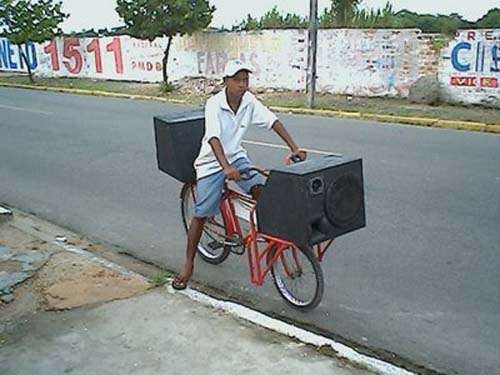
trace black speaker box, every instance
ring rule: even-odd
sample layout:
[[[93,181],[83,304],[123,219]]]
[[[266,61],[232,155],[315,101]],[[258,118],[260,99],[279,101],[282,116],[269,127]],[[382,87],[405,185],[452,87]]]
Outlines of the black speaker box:
[[[204,135],[205,124],[204,109],[197,109],[199,110],[186,111],[154,117],[154,123],[157,159],[159,169],[182,182],[192,182],[196,180],[196,175],[193,164],[199,153],[201,145],[201,141]]]
[[[361,228],[365,226],[364,185],[363,176],[362,159],[347,159],[335,157],[327,157],[309,160],[271,171],[270,175],[263,189],[257,205],[257,217],[259,232],[290,241],[300,246],[309,246],[334,238]]]

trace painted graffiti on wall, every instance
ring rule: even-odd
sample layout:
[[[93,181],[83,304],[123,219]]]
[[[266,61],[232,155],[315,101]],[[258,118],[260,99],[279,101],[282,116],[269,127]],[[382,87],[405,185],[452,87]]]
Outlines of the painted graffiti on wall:
[[[304,90],[306,85],[307,67],[307,35],[305,30],[266,30],[255,32],[233,32],[201,33],[174,39],[168,66],[168,74],[171,80],[179,80],[190,77],[220,78],[228,59],[238,58],[247,62],[253,67],[252,86],[277,89]],[[411,83],[418,78],[418,68],[415,44],[419,32],[412,30],[399,31],[383,30],[374,31],[360,30],[319,30],[318,87],[320,91],[372,96],[383,95],[393,95],[406,96]],[[78,77],[158,82],[162,80],[162,60],[167,41],[164,37],[151,42],[138,40],[127,36],[98,38],[64,38],[26,47],[31,51],[32,61],[37,63],[37,74],[49,77]],[[7,44],[0,50],[0,61],[11,70],[13,66],[20,67],[14,47]]]
[[[20,46],[13,44],[6,38],[0,38],[0,70],[11,71],[13,72],[26,71],[25,63],[21,56],[21,51],[26,57],[32,71],[36,71],[38,64],[38,59],[36,49],[36,44],[29,42]]]
[[[452,101],[458,102],[492,104],[500,106],[500,29],[494,30],[469,30],[460,32],[448,48],[443,51],[440,69],[440,81],[444,88],[446,96]]]
[[[322,30],[319,35],[318,73],[318,83],[320,91],[326,91],[334,93],[364,96],[407,96],[412,83],[418,79],[419,72],[418,65],[418,47],[420,31],[416,30],[356,30],[337,29],[333,30]]]
[[[36,46],[40,64],[38,72],[41,76],[50,77],[66,77],[95,78],[117,80],[128,80],[150,82],[156,82],[161,80],[162,60],[164,44],[162,39],[153,42],[143,41],[125,36],[118,36],[114,37],[90,38],[72,38],[56,39]]]
[[[59,39],[53,40],[43,45],[43,56],[42,60],[49,74],[68,76],[83,76],[87,77],[103,75],[106,69],[106,75],[122,75],[124,70],[123,67],[123,57],[120,38],[116,37],[109,41],[104,38],[81,39],[73,38]],[[108,64],[112,60],[112,64]]]
[[[369,96],[407,96],[411,85],[423,74],[422,65],[429,61],[429,55],[422,46],[427,44],[418,30],[319,30],[318,68],[318,88],[320,92]],[[255,32],[208,32],[175,38],[172,45],[168,68],[169,78],[174,81],[192,77],[220,78],[228,59],[239,58],[249,63],[255,69],[251,81],[253,87],[298,90],[305,90],[307,71],[307,33],[303,30],[266,30]],[[72,38],[58,39],[40,44],[28,43],[19,47],[10,43],[6,38],[0,38],[0,71],[26,71],[25,63],[20,59],[20,50],[26,54],[31,68],[36,74],[48,77],[78,77],[151,82],[160,82],[162,78],[162,61],[167,43],[167,38],[159,38],[153,41],[144,41],[125,36],[95,38]],[[468,30],[460,32],[440,56],[439,77],[446,97],[455,102],[500,104],[500,30]]]
[[[169,74],[174,79],[181,79],[189,77],[221,78],[225,66],[228,60],[238,58],[245,61],[251,65],[253,69],[251,83],[253,87],[282,88],[294,90],[300,90],[305,87],[306,49],[297,45],[306,43],[304,31],[292,30],[285,30],[277,31],[267,30],[258,32],[234,32],[201,33],[176,39],[172,47],[172,60],[169,64]]]

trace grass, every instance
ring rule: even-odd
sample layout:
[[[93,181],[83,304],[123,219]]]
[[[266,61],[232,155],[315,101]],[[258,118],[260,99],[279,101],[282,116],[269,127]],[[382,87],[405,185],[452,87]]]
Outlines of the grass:
[[[462,106],[443,104],[436,106],[416,104],[410,102],[406,99],[400,98],[379,98],[351,97],[329,94],[319,94],[316,98],[316,108],[320,109],[337,110],[349,112],[357,112],[387,115],[410,117],[423,117],[436,118],[444,120],[466,121],[481,122],[488,124],[500,124],[500,110],[496,109],[477,106]],[[306,101],[306,95],[302,93],[270,93],[262,96],[266,104],[275,106],[290,107],[302,107]]]
[[[152,276],[150,282],[153,287],[159,287],[164,285],[167,283],[167,279],[171,277],[173,275],[167,271],[161,271]]]
[[[424,105],[411,103],[407,100],[402,98],[384,98],[349,97],[344,95],[318,94],[316,101],[316,109],[322,109],[385,115],[421,118],[424,117],[455,121],[469,121],[490,124],[500,124],[500,109],[487,108],[479,106],[463,106],[443,104],[438,106]],[[136,95],[141,95],[165,98],[175,100],[181,100],[191,104],[202,105],[210,95],[193,92],[188,94],[179,92],[171,85],[148,83],[113,81],[90,79],[62,78],[43,78],[37,77],[35,86],[44,86],[79,89]],[[306,94],[299,92],[271,92],[257,95],[267,105],[285,107],[304,107],[306,102]],[[0,74],[0,82],[29,85],[28,76]]]

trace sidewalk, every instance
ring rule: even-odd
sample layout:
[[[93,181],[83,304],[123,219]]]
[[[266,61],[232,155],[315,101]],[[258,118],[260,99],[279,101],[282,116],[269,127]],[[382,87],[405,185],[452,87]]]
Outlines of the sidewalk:
[[[0,216],[0,375],[105,374],[295,374],[309,373],[317,375],[372,374],[342,358],[321,354],[319,350],[239,319],[224,312],[194,301],[182,294],[172,292],[168,287],[152,288],[147,279],[142,276],[79,249],[93,247],[85,237],[63,233],[56,239],[53,226],[33,217],[16,211],[13,217]]]

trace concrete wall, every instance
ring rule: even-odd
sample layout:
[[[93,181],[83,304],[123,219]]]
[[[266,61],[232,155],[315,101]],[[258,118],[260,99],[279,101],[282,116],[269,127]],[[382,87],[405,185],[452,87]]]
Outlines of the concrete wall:
[[[443,89],[443,95],[446,100],[454,103],[483,104],[500,108],[500,29],[494,30],[473,30],[461,31],[448,47],[442,51],[439,72],[439,80]]]
[[[413,30],[341,30],[321,30],[319,34],[318,75],[318,87],[320,91],[361,96],[398,96],[407,97],[411,84],[419,77],[418,60],[419,31]]]
[[[227,32],[211,33],[202,33],[175,39],[172,49],[172,58],[169,63],[169,71],[172,78],[177,79],[200,76],[211,78],[220,78],[224,69],[226,62],[230,59],[238,58],[246,61],[253,67],[252,86],[257,87],[282,88],[294,90],[300,90],[305,88],[307,57],[307,34],[302,30],[282,30],[280,31],[272,31],[232,33]]]
[[[318,91],[365,96],[407,96],[410,85],[419,77],[419,30],[347,30],[320,30],[318,38]],[[303,30],[286,30],[282,31],[266,31],[250,33],[205,33],[176,40],[173,49],[173,60],[170,67],[172,77],[179,79],[190,76],[220,77],[226,62],[229,58],[240,58],[247,61],[254,67],[255,71],[252,81],[255,87],[266,87],[302,90],[306,87],[307,55],[307,33]]]
[[[419,76],[418,56],[419,46],[419,30],[321,30],[319,34],[318,87],[319,91],[354,95],[377,96],[383,95],[398,96],[407,96],[409,87]],[[226,62],[231,58],[240,58],[250,63],[256,71],[251,80],[254,87],[279,88],[294,90],[304,90],[306,85],[307,55],[307,35],[305,30],[266,31],[233,33],[226,32],[202,33],[174,39],[169,64],[169,76],[174,80],[200,76],[212,78],[220,77]],[[39,75],[50,77],[83,77],[154,82],[161,81],[161,60],[167,39],[160,38],[152,42],[138,40],[125,36],[112,38],[58,39],[47,43],[36,45],[35,70]],[[6,60],[12,52],[0,40],[0,69],[21,70],[20,64],[8,64]]]
[[[412,84],[421,76],[438,76],[445,99],[453,102],[478,103],[500,106],[500,30],[462,31],[440,54],[434,46],[435,35],[426,35],[417,30],[380,30],[331,29],[319,31],[318,69],[318,91],[359,96],[392,96],[407,97]],[[205,32],[173,39],[168,69],[170,79],[177,80],[194,77],[220,78],[228,59],[239,58],[251,64],[255,72],[252,78],[252,87],[297,90],[304,90],[306,85],[307,57],[307,34],[305,30],[267,30],[256,32]],[[151,82],[161,82],[161,63],[167,39],[160,38],[152,42],[139,40],[125,36],[100,38],[60,39],[41,44],[30,43],[22,48],[28,53],[31,67],[39,75],[49,77],[80,77]],[[0,70],[15,71],[26,70],[20,60],[18,47],[12,45],[5,39],[0,38]]]

